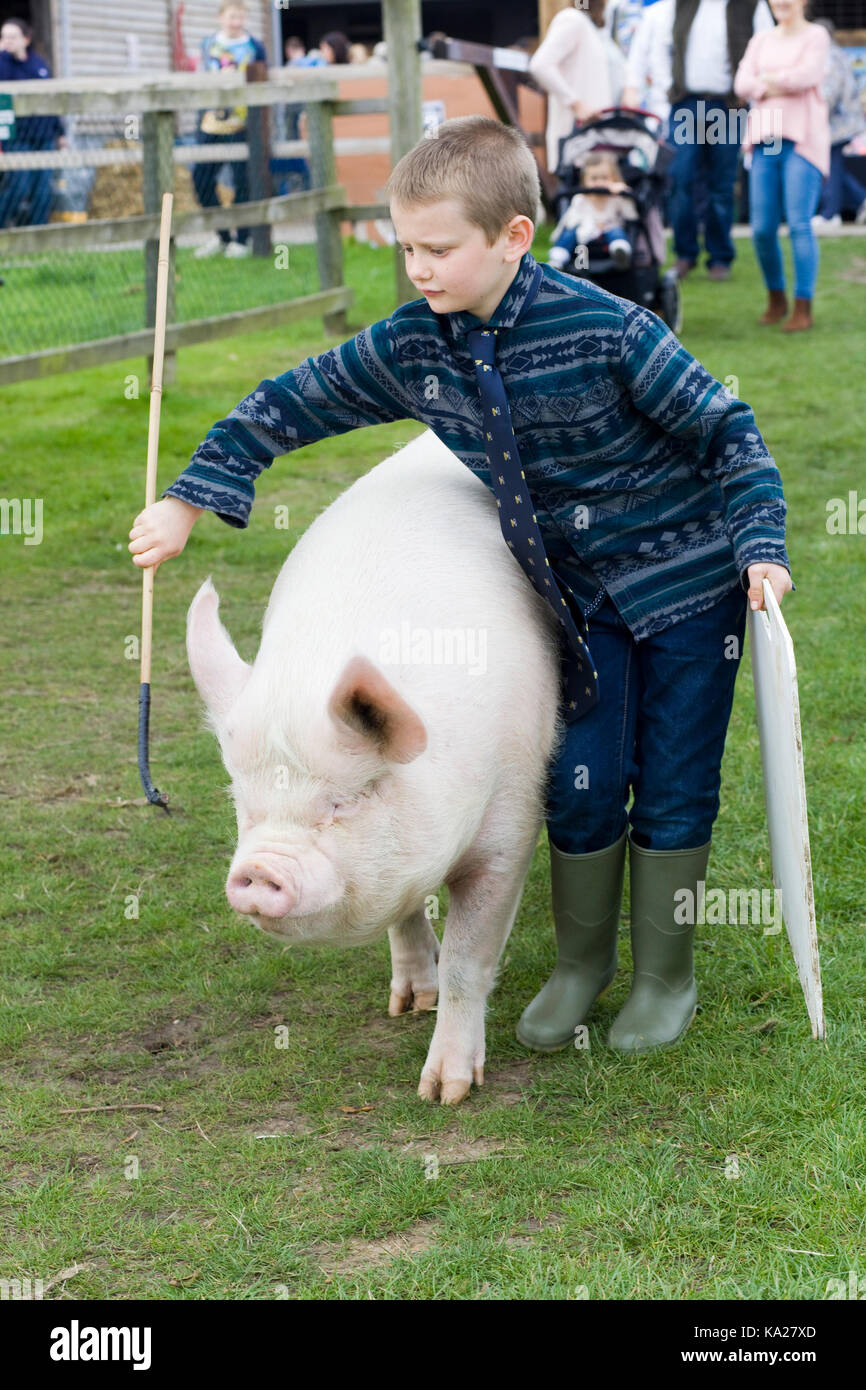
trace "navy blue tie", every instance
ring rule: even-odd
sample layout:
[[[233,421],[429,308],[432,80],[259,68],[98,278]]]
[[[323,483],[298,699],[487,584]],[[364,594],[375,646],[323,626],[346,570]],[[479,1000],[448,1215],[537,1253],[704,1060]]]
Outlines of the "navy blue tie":
[[[566,722],[570,723],[584,715],[598,703],[597,673],[585,638],[586,625],[570,586],[563,584],[574,601],[572,610],[565,598],[548,560],[519,455],[502,378],[494,363],[496,328],[470,330],[466,337],[474,362],[480,391],[485,437],[485,447],[503,535],[536,590],[548,600],[561,623],[566,645],[563,651],[563,712]]]

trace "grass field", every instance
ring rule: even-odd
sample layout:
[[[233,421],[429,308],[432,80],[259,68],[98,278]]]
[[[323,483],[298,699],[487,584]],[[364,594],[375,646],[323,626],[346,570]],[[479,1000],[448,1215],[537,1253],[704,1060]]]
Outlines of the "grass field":
[[[424,1107],[414,1094],[434,1022],[429,1014],[388,1019],[388,942],[357,953],[285,951],[230,913],[222,889],[236,831],[216,742],[204,731],[184,652],[185,608],[210,572],[223,596],[223,615],[244,656],[253,657],[265,602],[288,547],[332,498],[419,427],[413,421],[341,436],[280,460],[261,481],[251,526],[241,533],[205,516],[182,557],[161,567],[156,585],[151,771],[175,808],[172,818],[142,803],[136,761],[138,665],[126,655],[139,626],[141,580],[126,551],[128,527],[141,504],[148,401],[123,395],[131,362],[5,389],[3,495],[44,498],[43,543],[2,535],[2,964],[0,1054],[3,1105],[0,1276],[42,1278],[47,1299],[593,1299],[824,1298],[828,1279],[864,1274],[864,748],[866,596],[863,536],[828,534],[826,502],[863,487],[864,241],[823,242],[814,331],[789,337],[753,325],[764,299],[750,244],[741,241],[733,281],[719,286],[698,272],[685,284],[684,344],[751,404],[784,478],[795,584],[783,607],[797,650],[828,1038],[813,1043],[787,941],[755,927],[700,927],[695,955],[702,1010],[678,1048],[631,1059],[605,1049],[605,1031],[630,988],[627,924],[621,931],[621,973],[591,1018],[589,1050],[530,1056],[515,1039],[515,1022],[554,964],[546,840],[542,837],[488,1016],[487,1083],[459,1108]],[[328,346],[318,321],[185,349],[162,411],[160,486],[174,479],[207,429],[259,381]],[[709,874],[710,887],[772,886],[748,657],[738,683]],[[352,330],[392,308],[392,254],[349,244],[346,277],[357,288]],[[271,506],[290,503],[292,534],[273,529]],[[274,1045],[279,1026],[288,1025],[288,1047]]]
[[[145,283],[143,255],[140,249],[109,249],[101,251],[57,252],[3,261],[2,267],[3,285],[0,295],[0,358],[90,341],[104,337],[136,331],[145,325]],[[176,321],[180,322],[275,303],[318,291],[315,245],[291,245],[287,256],[233,260],[218,256],[197,261],[191,247],[179,247],[176,253]]]

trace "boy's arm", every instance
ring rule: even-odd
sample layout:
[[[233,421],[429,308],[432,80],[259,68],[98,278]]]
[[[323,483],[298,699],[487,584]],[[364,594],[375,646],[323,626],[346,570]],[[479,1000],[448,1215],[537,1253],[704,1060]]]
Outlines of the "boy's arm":
[[[254,481],[275,457],[324,438],[369,425],[400,420],[414,414],[411,401],[402,387],[391,320],[382,320],[319,356],[311,357],[274,379],[265,379],[209,432],[184,471],[163,494],[216,513],[223,520],[236,527],[246,527],[254,496]]]
[[[790,563],[785,547],[785,502],[780,474],[757,427],[751,407],[735,397],[688,352],[658,316],[636,304],[624,314],[618,373],[638,409],[670,434],[693,441],[696,471],[714,478],[720,485],[725,507],[724,522],[732,543],[742,587],[748,591],[748,566],[760,562],[778,564],[790,573]]]

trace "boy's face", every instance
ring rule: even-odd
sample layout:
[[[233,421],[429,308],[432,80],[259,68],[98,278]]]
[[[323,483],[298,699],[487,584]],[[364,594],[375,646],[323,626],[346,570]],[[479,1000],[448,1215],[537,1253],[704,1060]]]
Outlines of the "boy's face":
[[[245,6],[239,5],[232,5],[222,10],[219,17],[223,32],[230,37],[239,37],[246,31],[247,14]]]
[[[392,200],[390,210],[398,242],[404,250],[406,271],[410,279],[436,313],[467,311],[486,321],[494,311],[517,272],[521,258],[532,242],[534,225],[528,217],[518,215],[511,219],[492,247],[481,228],[467,220],[461,204],[457,199],[442,199],[434,203],[405,206]]]

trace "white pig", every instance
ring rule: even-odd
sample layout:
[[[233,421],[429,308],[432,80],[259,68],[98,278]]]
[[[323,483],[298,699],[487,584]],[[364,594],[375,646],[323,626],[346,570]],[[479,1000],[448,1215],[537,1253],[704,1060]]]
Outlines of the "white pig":
[[[295,546],[278,576],[265,614],[260,648],[252,666],[241,659],[218,616],[218,595],[208,578],[188,610],[187,646],[191,670],[230,774],[240,836],[225,888],[231,906],[283,941],[359,945],[389,932],[392,961],[389,1014],[439,1007],[418,1095],[456,1104],[483,1080],[485,1003],[519,903],[542,823],[547,766],[561,732],[557,622],[503,541],[495,500],[486,486],[428,430],[353,484],[318,517]],[[447,882],[451,905],[440,946],[424,904]]]

